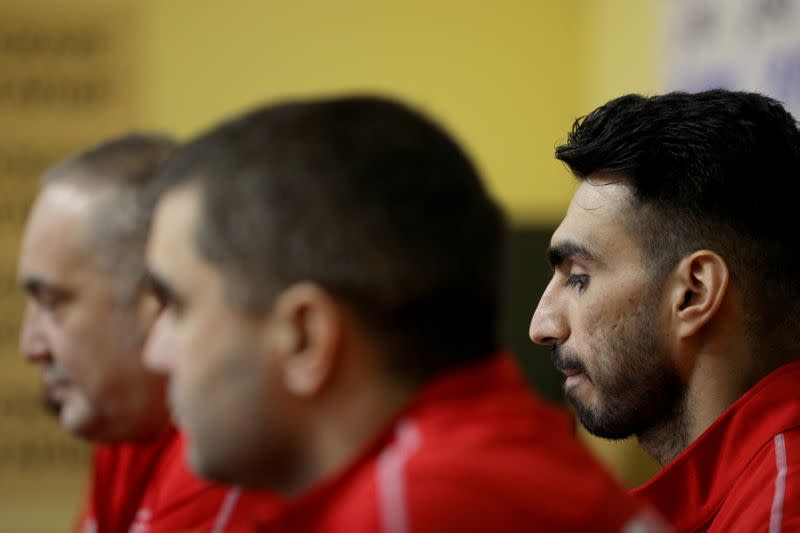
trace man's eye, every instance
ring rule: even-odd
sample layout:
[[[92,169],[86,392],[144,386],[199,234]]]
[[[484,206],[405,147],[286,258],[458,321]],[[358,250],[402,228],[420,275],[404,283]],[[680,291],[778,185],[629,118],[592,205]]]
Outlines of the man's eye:
[[[163,302],[162,312],[176,319],[180,317],[183,313],[184,307],[182,303],[172,298],[167,297]]]
[[[152,296],[158,307],[158,312],[162,311],[167,307],[167,302],[163,294],[157,291],[150,289],[148,289],[149,294]]]
[[[67,299],[64,295],[55,292],[45,291],[37,295],[36,298],[37,303],[43,308],[51,311],[55,311],[65,303]]]
[[[589,276],[585,274],[570,274],[567,278],[565,282],[565,286],[572,288],[577,288],[579,292],[584,290],[588,284]]]

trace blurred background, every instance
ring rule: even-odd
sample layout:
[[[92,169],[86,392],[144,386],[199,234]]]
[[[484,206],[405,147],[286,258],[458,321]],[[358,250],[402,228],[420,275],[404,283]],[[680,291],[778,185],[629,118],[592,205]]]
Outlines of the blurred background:
[[[40,408],[38,374],[18,357],[17,333],[23,300],[16,286],[16,258],[21,228],[42,170],[71,152],[130,129],[164,130],[185,139],[227,116],[266,101],[285,97],[358,91],[391,94],[423,108],[443,122],[468,149],[513,221],[512,256],[504,334],[541,394],[561,402],[560,383],[545,350],[530,345],[527,324],[550,274],[542,253],[576,186],[553,154],[575,119],[611,98],[629,92],[652,94],[675,88],[698,89],[715,86],[760,90],[784,101],[798,114],[800,103],[800,0],[493,0],[409,0],[402,2],[355,0],[241,0],[221,2],[206,0],[0,0],[0,352],[0,531],[70,531],[82,495],[88,447],[66,435]],[[657,470],[632,441],[610,443],[580,435],[626,486],[641,483]]]

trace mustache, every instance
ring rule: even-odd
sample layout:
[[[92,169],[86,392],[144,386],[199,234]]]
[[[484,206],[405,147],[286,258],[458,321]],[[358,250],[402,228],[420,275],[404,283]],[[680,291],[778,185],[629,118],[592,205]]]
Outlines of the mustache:
[[[555,344],[551,348],[550,357],[551,361],[556,369],[560,371],[569,370],[576,370],[584,374],[587,378],[591,380],[591,378],[580,358],[576,353],[567,349],[563,345]]]
[[[49,388],[57,384],[69,384],[70,380],[60,367],[55,364],[51,364],[44,369],[42,374],[43,388],[40,395],[40,405],[49,413],[56,416],[60,415],[62,407],[60,403],[52,399],[50,395]]]
[[[51,363],[44,367],[43,372],[43,377],[45,381],[50,383],[57,382],[68,382],[69,380],[67,375],[60,366],[55,363]]]

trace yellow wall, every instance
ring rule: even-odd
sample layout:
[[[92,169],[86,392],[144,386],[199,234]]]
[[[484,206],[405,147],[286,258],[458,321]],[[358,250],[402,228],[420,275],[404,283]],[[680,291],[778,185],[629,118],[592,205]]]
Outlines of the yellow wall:
[[[612,98],[631,92],[646,94],[658,93],[662,89],[664,42],[659,17],[659,2],[655,0],[581,0],[579,12],[581,33],[576,37],[580,52],[577,57],[578,70],[580,74],[579,87],[573,109],[578,115],[583,115]],[[607,441],[592,436],[581,428],[579,436],[599,458],[628,486],[636,486],[650,478],[660,466],[641,450],[634,438],[623,441]]]
[[[659,84],[657,0],[504,0],[490,3],[483,0],[453,0],[396,2],[299,0],[290,3],[243,0],[226,3],[224,11],[216,1],[145,1],[142,126],[168,129],[182,136],[193,134],[222,117],[267,100],[286,96],[353,91],[378,91],[403,97],[435,113],[460,137],[485,171],[488,182],[516,221],[548,224],[560,218],[574,186],[552,155],[554,147],[563,140],[573,119],[621,92],[654,92]]]
[[[576,103],[579,113],[584,114],[612,98],[630,92],[652,94],[659,92],[663,84],[664,43],[660,4],[659,0],[581,0],[579,12],[581,32],[576,38],[580,50],[577,59],[580,80]]]
[[[377,91],[400,96],[433,112],[456,132],[485,170],[492,188],[505,202],[517,219],[548,221],[557,216],[569,193],[550,154],[573,115],[579,76],[574,67],[575,51],[571,37],[576,31],[576,2],[486,1],[446,1],[376,2],[367,0],[271,2],[252,0],[227,3],[224,11],[217,3],[180,0],[149,3],[143,124],[172,129],[181,134],[192,134],[223,116],[262,101],[284,96],[351,91]]]
[[[353,0],[238,1],[181,0],[3,0],[2,9],[32,11],[43,20],[55,20],[75,10],[125,10],[120,32],[128,32],[134,50],[118,67],[127,72],[118,79],[131,86],[125,112],[89,119],[73,117],[61,124],[29,125],[33,133],[67,139],[82,143],[133,127],[169,130],[184,138],[241,109],[278,97],[359,90],[388,93],[416,103],[440,118],[465,144],[485,172],[490,186],[517,222],[553,225],[560,219],[574,187],[566,171],[552,158],[553,148],[564,139],[573,119],[613,96],[629,91],[654,92],[659,86],[657,0],[411,0],[404,2]],[[75,469],[51,474],[43,470],[33,477],[0,469],[0,531],[68,531],[71,525],[69,510],[77,506],[82,478]],[[607,446],[592,440],[589,444],[628,481],[639,480],[629,465],[640,460],[624,446]],[[9,237],[1,255],[2,286],[13,288],[18,225],[4,220],[3,229]],[[3,345],[2,369],[14,367],[8,375],[21,376],[33,402],[37,385],[34,373],[16,359],[16,348],[10,340]],[[22,299],[16,296],[5,299],[6,329],[15,330]],[[27,431],[55,433],[40,427],[49,423],[42,414]],[[27,205],[34,189],[28,185],[19,194],[18,205]],[[0,421],[0,439],[10,443],[15,438]],[[0,125],[9,119],[0,108]]]

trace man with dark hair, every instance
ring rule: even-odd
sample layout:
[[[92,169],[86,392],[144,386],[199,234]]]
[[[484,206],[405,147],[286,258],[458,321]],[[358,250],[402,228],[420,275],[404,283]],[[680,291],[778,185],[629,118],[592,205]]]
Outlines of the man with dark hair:
[[[630,94],[611,101],[576,122],[567,143],[556,150],[556,157],[565,162],[581,182],[564,219],[552,237],[548,256],[555,272],[533,316],[530,333],[534,342],[552,345],[553,364],[566,375],[565,391],[588,431],[611,440],[636,434],[643,448],[665,466],[656,478],[634,492],[653,501],[681,531],[775,531],[800,529],[800,362],[800,253],[797,246],[796,200],[800,189],[800,135],[795,119],[776,101],[758,94],[716,90],[694,94],[674,93],[649,98]]]
[[[194,477],[184,465],[182,440],[170,422],[166,405],[164,377],[145,369],[141,355],[147,333],[159,310],[158,303],[144,286],[144,251],[153,202],[147,192],[156,170],[176,146],[170,139],[155,135],[130,135],[109,141],[58,164],[43,175],[42,188],[26,224],[19,264],[20,282],[28,297],[21,333],[21,349],[27,359],[41,367],[46,402],[57,414],[66,431],[95,443],[89,494],[78,528],[80,532],[168,532],[200,528],[217,531],[243,530],[241,523],[251,524],[249,514],[254,506],[264,506],[269,500],[252,494],[241,500],[239,489],[208,484]]]
[[[262,525],[269,531],[515,531],[531,527],[544,531],[619,531],[624,526],[648,528],[648,519],[572,438],[569,420],[533,396],[509,355],[498,351],[497,318],[503,271],[505,224],[500,210],[488,196],[472,164],[450,137],[428,119],[396,102],[373,97],[346,97],[271,105],[221,125],[183,147],[161,171],[161,187],[167,189],[157,207],[147,255],[152,287],[166,305],[147,344],[146,359],[156,368],[171,371],[171,404],[188,437],[190,462],[201,475],[217,480],[273,488],[293,498],[283,513]]]

